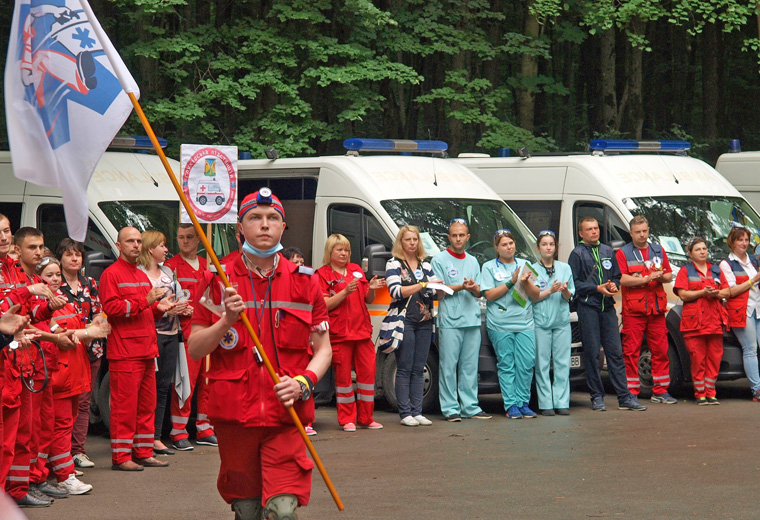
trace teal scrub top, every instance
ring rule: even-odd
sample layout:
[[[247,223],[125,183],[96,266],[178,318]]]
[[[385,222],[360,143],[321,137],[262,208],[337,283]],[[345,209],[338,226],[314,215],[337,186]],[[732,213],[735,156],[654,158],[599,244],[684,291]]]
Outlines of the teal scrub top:
[[[534,316],[536,327],[545,328],[556,328],[570,324],[570,317],[569,302],[565,301],[560,291],[556,292],[540,302],[533,304],[534,308]],[[571,294],[575,295],[575,289],[572,272],[570,267],[567,263],[556,261],[554,263],[555,269],[553,276],[549,277],[544,267],[538,262],[533,263],[532,266],[538,274],[535,285],[537,285],[541,291],[549,287],[557,280],[561,283],[568,282],[568,288]]]
[[[523,332],[534,328],[533,310],[530,300],[524,309],[512,297],[513,287],[501,297],[494,301],[487,301],[486,323],[488,329],[503,332]],[[482,268],[480,285],[483,292],[503,284],[510,280],[515,270],[520,269],[527,263],[524,259],[515,258],[515,262],[511,264],[504,264],[497,259],[484,263]]]
[[[478,300],[468,290],[462,290],[452,295],[447,295],[439,302],[438,313],[438,327],[444,328],[481,327],[481,312]],[[464,277],[474,279],[478,284],[480,280],[480,267],[477,261],[472,255],[465,253],[465,259],[459,259],[451,255],[447,249],[436,255],[432,260],[431,265],[436,276],[446,285],[455,285],[463,283]]]

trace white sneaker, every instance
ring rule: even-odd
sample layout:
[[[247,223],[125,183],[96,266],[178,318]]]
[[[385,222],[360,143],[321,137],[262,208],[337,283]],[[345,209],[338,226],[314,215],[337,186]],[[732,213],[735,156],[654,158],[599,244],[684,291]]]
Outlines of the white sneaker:
[[[420,423],[413,417],[411,416],[407,416],[402,419],[401,419],[400,423],[403,425],[413,427],[419,426]]]
[[[417,421],[419,425],[423,426],[427,426],[432,425],[432,421],[431,421],[422,415],[417,415],[419,416],[414,416],[414,419]]]
[[[74,454],[73,458],[75,466],[81,468],[90,468],[95,467],[94,463],[87,455],[82,453],[83,454]]]
[[[71,495],[78,495],[85,494],[89,492],[93,489],[93,486],[89,484],[86,484],[78,480],[74,473],[69,475],[68,479],[60,484],[66,488]]]

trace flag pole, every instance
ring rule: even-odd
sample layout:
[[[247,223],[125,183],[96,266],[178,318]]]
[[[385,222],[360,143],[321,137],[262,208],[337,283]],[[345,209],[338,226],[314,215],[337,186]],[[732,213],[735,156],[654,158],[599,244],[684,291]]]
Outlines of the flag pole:
[[[144,112],[125,75],[125,71],[118,65],[121,61],[117,56],[113,56],[109,46],[104,46],[104,51],[124,90],[128,96],[166,171],[177,193],[193,224],[194,228],[205,248],[225,287],[232,287],[212,247],[184,193],[181,186],[173,172],[171,167]],[[339,511],[344,511],[344,506],[323,464],[305,430],[301,421],[293,407],[286,407],[326,485]],[[281,382],[249,320],[245,313],[241,313],[240,317],[247,331],[254,342],[269,374],[275,385]],[[107,41],[107,37],[96,18],[87,0],[80,0],[84,11],[89,21],[100,41]]]
[[[151,127],[134,93],[128,92],[129,97],[141,122],[149,137],[185,209],[190,217],[196,232],[204,246],[225,287],[232,287],[213,249],[189,203]],[[296,412],[294,407],[286,407],[300,434],[339,510],[343,512],[344,506],[323,464],[306,432],[302,423]],[[245,327],[256,346],[270,376],[275,385],[280,383],[280,379],[276,373],[248,318],[245,313],[241,313],[240,317]]]

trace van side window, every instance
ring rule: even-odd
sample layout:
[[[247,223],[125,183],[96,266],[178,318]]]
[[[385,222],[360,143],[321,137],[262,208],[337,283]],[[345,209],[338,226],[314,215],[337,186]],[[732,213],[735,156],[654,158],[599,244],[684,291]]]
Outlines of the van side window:
[[[390,251],[393,243],[374,215],[362,207],[354,205],[340,204],[330,206],[328,210],[328,235],[336,233],[344,235],[349,241],[351,245],[351,262],[360,264],[364,248],[372,244],[383,244]]]
[[[615,241],[621,241],[626,243],[631,241],[628,225],[623,222],[614,210],[605,204],[592,202],[580,202],[575,204],[574,209],[573,221],[575,226],[573,234],[576,246],[580,240],[578,233],[578,225],[581,219],[587,216],[593,217],[598,221],[600,229],[600,241],[605,244],[609,244]]]
[[[0,204],[0,213],[8,218],[12,232],[15,232],[20,227],[23,203],[19,202],[4,202]]]
[[[533,234],[537,236],[538,232],[542,230],[549,229],[559,233],[560,222],[561,200],[521,201],[505,200],[510,207],[530,229]]]
[[[37,212],[37,228],[42,231],[44,235],[45,245],[54,253],[59,242],[68,236],[63,205],[57,204],[43,204],[38,207]],[[88,219],[88,227],[84,245],[86,251],[99,251],[104,253],[107,258],[113,258],[113,254],[108,242],[99,229],[91,219]]]

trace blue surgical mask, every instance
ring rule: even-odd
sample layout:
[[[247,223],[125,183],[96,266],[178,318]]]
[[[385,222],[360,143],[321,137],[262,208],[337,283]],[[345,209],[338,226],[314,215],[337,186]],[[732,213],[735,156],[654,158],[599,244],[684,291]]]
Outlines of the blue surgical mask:
[[[271,256],[282,250],[283,248],[282,244],[279,242],[274,246],[267,250],[260,250],[255,248],[246,240],[242,247],[244,251],[252,255],[263,258],[266,258]]]

